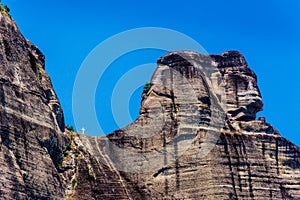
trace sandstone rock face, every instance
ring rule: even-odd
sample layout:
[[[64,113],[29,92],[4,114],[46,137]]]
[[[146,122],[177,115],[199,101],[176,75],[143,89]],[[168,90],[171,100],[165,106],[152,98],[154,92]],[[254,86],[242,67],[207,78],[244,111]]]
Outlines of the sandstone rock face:
[[[256,120],[256,115],[263,107],[262,99],[257,83],[256,74],[249,68],[245,59],[239,52],[229,51],[219,55],[203,55],[189,51],[171,52],[159,59],[157,69],[153,75],[150,89],[143,93],[139,118],[133,123],[104,137],[90,137],[65,130],[63,114],[60,104],[45,69],[44,55],[37,48],[24,38],[13,21],[5,15],[0,14],[0,166],[0,199],[138,199],[227,199],[231,200],[242,199],[300,199],[300,149],[280,135],[277,130],[262,117]]]
[[[0,13],[0,103],[0,167],[0,199],[60,199],[65,197],[64,183],[56,168],[63,153],[65,147],[69,140],[63,133],[65,127],[62,109],[53,88],[50,80],[44,69],[45,65],[44,56],[37,48],[24,38],[13,21],[8,17]]]
[[[140,112],[140,117],[133,123],[104,137],[89,137],[81,135],[80,137],[87,151],[97,160],[99,165],[112,169],[115,173],[114,180],[120,183],[121,187],[120,191],[125,191],[121,199],[271,199],[300,199],[300,149],[279,135],[277,131],[261,117],[256,121],[256,113],[262,109],[263,105],[255,73],[249,68],[245,59],[239,52],[233,51],[226,52],[220,55],[201,55],[197,53],[188,51],[180,51],[167,54],[158,60],[158,66],[151,80],[151,87],[143,97]],[[87,181],[79,179],[78,185],[85,185]],[[109,199],[120,199],[119,193],[115,198],[112,193]],[[82,199],[79,195],[74,195],[73,199]],[[94,165],[93,172],[100,166]],[[101,180],[94,179],[95,184]]]

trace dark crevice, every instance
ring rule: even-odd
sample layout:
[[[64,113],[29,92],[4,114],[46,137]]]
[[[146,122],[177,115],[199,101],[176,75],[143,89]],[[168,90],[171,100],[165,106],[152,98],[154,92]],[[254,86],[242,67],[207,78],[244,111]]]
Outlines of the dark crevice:
[[[232,165],[231,156],[229,150],[229,145],[227,141],[227,139],[225,135],[224,134],[222,138],[224,145],[224,149],[228,160],[230,172],[232,184],[234,192],[235,197],[237,197],[236,185],[235,182],[233,169]]]
[[[235,91],[235,96],[236,98],[237,108],[241,107],[239,106],[238,93],[238,83],[237,76],[234,76]]]
[[[180,188],[180,173],[179,168],[180,168],[179,164],[178,151],[178,144],[176,140],[174,143],[175,162],[175,166],[176,182],[176,189],[179,190]]]
[[[171,81],[170,90],[172,103],[171,107],[172,105],[171,112],[171,117],[173,121],[176,120],[174,114],[174,110],[176,113],[176,108],[177,110],[175,102],[174,88],[174,84],[173,69],[170,68],[169,70],[170,72],[170,83]],[[176,124],[176,121],[175,122]]]
[[[29,56],[29,60],[31,68],[36,75],[38,71],[38,67],[36,61],[36,59],[30,52]]]
[[[275,155],[276,163],[277,173],[279,176],[279,149],[278,144],[279,146],[278,141],[276,138],[276,146]]]
[[[244,162],[241,162],[240,159],[241,156],[238,151],[237,146],[236,144],[233,144],[233,147],[237,155],[237,163],[236,168],[237,166],[237,170],[238,174],[237,172],[238,177],[239,187],[240,192],[242,192],[242,186],[241,179],[240,170],[241,172],[240,166],[244,166],[244,164],[243,164]],[[241,149],[241,146],[240,147]]]
[[[8,41],[5,39],[3,39],[3,44],[6,57],[7,60],[12,61],[13,57],[12,59],[13,56],[11,46],[10,46]]]
[[[265,144],[262,140],[262,153],[264,162],[264,166],[266,171],[266,174],[269,175],[269,169],[268,162],[266,160],[266,156],[265,158],[266,151],[265,153],[266,149]],[[271,200],[273,198],[273,194],[271,186],[269,190],[269,196]],[[271,184],[272,183],[273,185],[273,179],[272,179],[268,176],[267,184]]]
[[[173,123],[174,121],[173,125],[170,130],[170,135],[172,135],[172,132],[178,133],[177,126],[178,128],[178,122],[176,116],[177,108],[176,108],[174,90],[174,77],[172,69],[170,67],[170,71],[171,89],[171,97],[172,103],[171,116]],[[175,138],[174,143],[174,148],[175,160],[175,164],[176,188],[178,191],[180,188],[180,176],[179,165],[178,148],[178,142]]]
[[[288,189],[285,188],[281,182],[280,185],[280,189],[282,197],[282,199],[296,199],[294,198],[289,194]]]
[[[245,157],[247,165],[248,176],[249,188],[250,197],[253,199],[254,199],[254,194],[252,182],[252,177],[251,166],[248,159],[247,155],[246,146],[243,140],[241,140],[241,142],[243,146],[243,150]]]
[[[265,159],[265,144],[266,143],[262,142],[262,154]]]

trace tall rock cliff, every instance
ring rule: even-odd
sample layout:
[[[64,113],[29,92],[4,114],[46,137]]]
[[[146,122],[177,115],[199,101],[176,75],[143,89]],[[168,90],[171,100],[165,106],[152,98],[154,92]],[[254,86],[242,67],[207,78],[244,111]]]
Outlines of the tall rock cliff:
[[[65,127],[63,113],[60,104],[54,91],[49,77],[45,71],[45,65],[44,56],[39,49],[24,38],[17,27],[14,21],[4,14],[0,12],[0,103],[0,178],[0,199],[60,199],[65,197],[65,188],[63,179],[59,174],[57,168],[64,150],[69,141],[64,132]]]
[[[81,135],[80,137],[86,149],[99,163],[91,169],[109,168],[115,175],[113,180],[120,183],[120,191],[125,191],[121,199],[268,199],[300,199],[300,149],[289,141],[283,138],[273,126],[267,123],[263,116],[256,120],[256,113],[263,108],[262,98],[257,83],[257,78],[255,74],[249,67],[245,59],[239,52],[233,51],[226,52],[220,55],[203,55],[188,51],[170,52],[158,60],[158,66],[151,80],[151,87],[143,95],[139,118],[131,124],[104,137],[88,137]],[[103,180],[95,175],[92,184],[81,178],[79,171],[77,191],[83,191],[83,187],[87,184],[93,185]],[[114,197],[114,187],[101,187],[97,188],[106,194],[111,193],[106,199],[120,199],[119,195]],[[86,199],[94,197],[100,198],[105,197],[91,191]],[[73,199],[82,199],[81,192],[74,192]],[[80,160],[79,164],[87,161]]]
[[[159,59],[157,68],[151,79],[151,87],[143,92],[139,118],[135,122],[106,136],[91,137],[66,130],[61,107],[45,69],[44,55],[37,48],[24,38],[13,21],[8,17],[0,13],[0,158],[0,199],[7,199],[172,199],[296,199],[300,199],[300,149],[280,135],[277,130],[262,117],[256,120],[256,115],[263,107],[262,99],[257,83],[256,75],[249,67],[245,59],[239,52],[229,51],[219,55],[202,55],[196,52],[186,51],[171,52]]]

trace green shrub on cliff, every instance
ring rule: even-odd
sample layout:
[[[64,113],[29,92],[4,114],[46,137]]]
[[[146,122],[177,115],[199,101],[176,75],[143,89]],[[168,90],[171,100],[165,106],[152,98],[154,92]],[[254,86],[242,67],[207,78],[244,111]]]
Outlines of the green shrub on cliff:
[[[147,94],[150,89],[151,85],[150,83],[146,83],[143,89],[143,94]]]
[[[68,151],[72,150],[72,148],[71,144],[68,144],[66,147],[67,152]]]
[[[71,125],[67,125],[66,127],[70,132],[74,132],[74,127]]]
[[[10,12],[10,8],[6,5],[3,6],[1,2],[1,0],[0,1],[0,12],[10,17],[11,18]]]
[[[72,181],[72,187],[74,188],[75,187],[77,183],[77,179],[75,178],[73,178]]]

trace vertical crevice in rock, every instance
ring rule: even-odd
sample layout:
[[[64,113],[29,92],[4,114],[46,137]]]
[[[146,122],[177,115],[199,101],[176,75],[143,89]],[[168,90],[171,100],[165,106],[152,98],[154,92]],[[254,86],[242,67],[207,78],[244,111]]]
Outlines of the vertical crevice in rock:
[[[243,155],[242,153],[242,149],[241,145],[239,145],[240,149],[239,147],[241,153],[239,153],[237,146],[237,145],[235,142],[233,145],[234,150],[235,150],[237,162],[236,166],[237,170],[238,181],[239,187],[240,192],[242,192],[242,187],[241,176],[240,172],[243,171],[239,168],[242,168],[244,164],[245,163],[243,163],[239,160],[243,158],[242,155]],[[237,138],[236,138],[237,140],[239,139]]]
[[[248,159],[246,147],[245,142],[242,140],[240,141],[243,147],[243,151],[247,167],[248,177],[249,189],[249,193],[251,198],[254,199],[254,195],[252,181],[251,165],[251,164],[249,160]]]
[[[277,175],[279,175],[279,144],[277,138],[276,140],[276,144],[275,153],[276,165]]]
[[[0,103],[2,108],[0,110],[0,122],[1,120],[2,124],[0,124],[0,135],[1,139],[0,144],[0,151],[2,151],[2,145],[6,143],[7,143],[8,139],[7,138],[9,135],[9,127],[8,127],[3,124],[6,124],[7,120],[7,116],[5,108],[4,110],[5,104],[5,95],[4,91],[3,82],[2,84],[0,80]]]
[[[231,179],[232,185],[234,192],[235,197],[237,197],[236,185],[235,181],[233,168],[232,164],[230,151],[229,146],[227,139],[227,136],[226,135],[222,135],[221,138],[224,144],[224,148],[225,152],[228,162],[228,167],[229,165]]]
[[[265,169],[265,173],[266,173],[268,177],[267,178],[267,182],[265,183],[269,185],[274,184],[273,180],[274,179],[269,176],[270,174],[269,166],[267,161],[266,158],[266,145],[264,139],[265,138],[261,138],[262,142],[261,140],[262,148],[261,147],[262,151],[263,161],[263,165]],[[269,190],[269,198],[272,199],[273,197],[273,193],[272,189],[274,189],[270,187]]]
[[[3,44],[4,50],[6,57],[6,58],[8,61],[12,61],[14,60],[13,57],[12,50],[10,46],[8,41],[5,39],[3,39]]]
[[[262,140],[262,153],[264,159],[265,157],[265,144]]]
[[[235,74],[233,77],[234,77],[234,87],[236,104],[237,108],[239,108],[240,107],[239,103],[238,94],[238,86],[239,88],[238,83],[238,78]]]
[[[168,159],[167,156],[166,138],[166,135],[164,130],[163,135],[163,151],[164,163],[164,167],[166,167],[168,163],[167,160]],[[166,176],[166,171],[165,169],[163,173],[164,179],[164,191],[167,196],[168,194],[169,187],[168,184],[168,180]]]
[[[176,189],[179,190],[180,188],[180,168],[178,154],[178,144],[176,140],[174,142],[174,146],[175,162],[175,168],[176,184]]]
[[[293,198],[289,193],[287,188],[285,187],[284,187],[283,183],[280,183],[280,186],[279,186],[282,198],[282,199],[287,200],[296,200],[296,198]]]
[[[251,167],[250,163],[247,162],[248,174],[249,189],[250,196],[253,200],[254,198],[253,187],[252,182],[252,178]]]
[[[31,68],[36,75],[38,71],[38,65],[37,67],[36,58],[31,54],[33,53],[29,53],[29,60]]]
[[[268,191],[270,191],[269,196],[270,199],[273,199],[273,194],[271,189]]]
[[[178,138],[178,133],[179,135],[178,128],[178,123],[176,115],[177,110],[176,105],[174,91],[174,78],[173,69],[171,68],[169,68],[170,76],[170,91],[172,103],[171,108],[170,114],[171,114],[172,123],[169,136],[173,135]],[[175,162],[175,179],[176,189],[179,190],[180,188],[180,168],[179,164],[178,147],[178,142],[176,138],[173,142],[174,150],[175,158],[174,156]],[[175,133],[177,134],[174,134]]]
[[[174,92],[174,80],[173,69],[171,68],[169,68],[170,78],[170,95],[172,103],[171,104],[172,108],[171,106],[171,110],[170,112],[172,121],[174,121],[174,119],[176,124],[176,119],[177,120],[174,115],[174,111],[176,111],[176,106]]]

